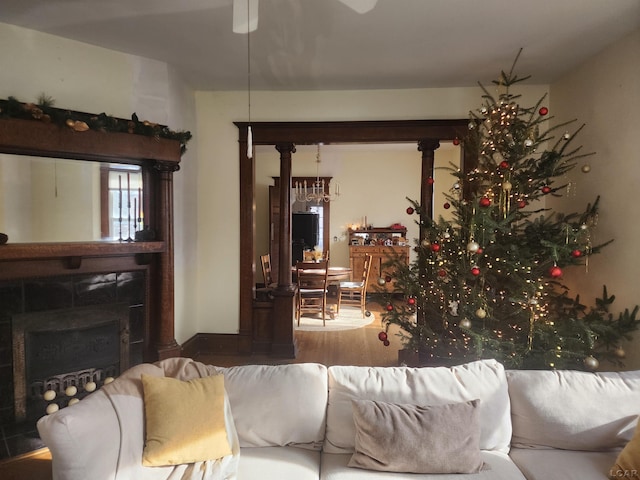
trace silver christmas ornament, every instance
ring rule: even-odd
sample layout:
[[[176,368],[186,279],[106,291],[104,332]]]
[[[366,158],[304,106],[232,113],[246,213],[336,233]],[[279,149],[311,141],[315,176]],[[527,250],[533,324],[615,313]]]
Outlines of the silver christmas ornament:
[[[596,371],[599,367],[599,361],[594,357],[590,355],[591,356],[587,356],[584,360],[584,364],[587,369],[591,371]]]

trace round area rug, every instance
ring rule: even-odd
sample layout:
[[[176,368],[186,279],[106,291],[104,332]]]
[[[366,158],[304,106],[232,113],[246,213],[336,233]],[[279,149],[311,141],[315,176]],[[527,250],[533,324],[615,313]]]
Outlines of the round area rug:
[[[309,316],[302,316],[300,320],[300,326],[294,319],[295,330],[302,331],[315,331],[322,332],[348,330],[361,328],[373,322],[376,319],[373,313],[363,318],[360,308],[346,307],[342,307],[339,314],[332,320],[328,315],[326,318],[326,326],[323,326],[322,319],[319,315]]]

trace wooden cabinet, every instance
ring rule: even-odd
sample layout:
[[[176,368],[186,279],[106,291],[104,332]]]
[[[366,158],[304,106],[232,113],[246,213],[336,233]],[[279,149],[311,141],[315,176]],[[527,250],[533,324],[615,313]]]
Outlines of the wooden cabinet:
[[[349,230],[350,265],[354,280],[361,278],[367,253],[372,256],[372,261],[367,292],[373,293],[382,291],[378,280],[382,278],[389,280],[384,285],[384,290],[389,292],[395,290],[394,273],[393,267],[384,266],[390,259],[398,256],[400,261],[409,264],[409,246],[406,240],[406,228],[389,229],[374,228],[363,230]]]

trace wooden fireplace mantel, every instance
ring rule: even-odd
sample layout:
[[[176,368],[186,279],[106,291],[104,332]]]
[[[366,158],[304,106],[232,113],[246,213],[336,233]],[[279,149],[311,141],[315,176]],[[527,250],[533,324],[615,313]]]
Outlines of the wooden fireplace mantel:
[[[0,153],[138,165],[142,166],[145,195],[144,204],[145,218],[155,232],[155,241],[129,242],[96,241],[90,242],[41,243],[24,243],[0,245],[0,280],[46,276],[66,275],[73,273],[146,270],[148,289],[148,307],[145,320],[147,336],[144,360],[151,361],[180,355],[180,347],[174,338],[174,272],[173,233],[173,172],[180,170],[181,144],[179,140],[125,133],[89,130],[78,132],[66,126],[34,120],[0,118]]]

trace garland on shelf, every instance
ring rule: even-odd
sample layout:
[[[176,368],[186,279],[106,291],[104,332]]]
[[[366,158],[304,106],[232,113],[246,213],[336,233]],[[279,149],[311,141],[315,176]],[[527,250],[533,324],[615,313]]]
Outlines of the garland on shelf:
[[[75,131],[81,132],[89,130],[135,134],[157,138],[163,138],[180,141],[181,153],[186,152],[186,145],[193,135],[188,131],[174,131],[163,125],[146,121],[140,121],[134,112],[130,120],[113,117],[103,113],[97,115],[57,108],[53,106],[55,102],[52,98],[43,94],[38,97],[37,103],[24,103],[19,101],[14,97],[0,100],[0,118],[10,118],[29,119],[66,126]]]

